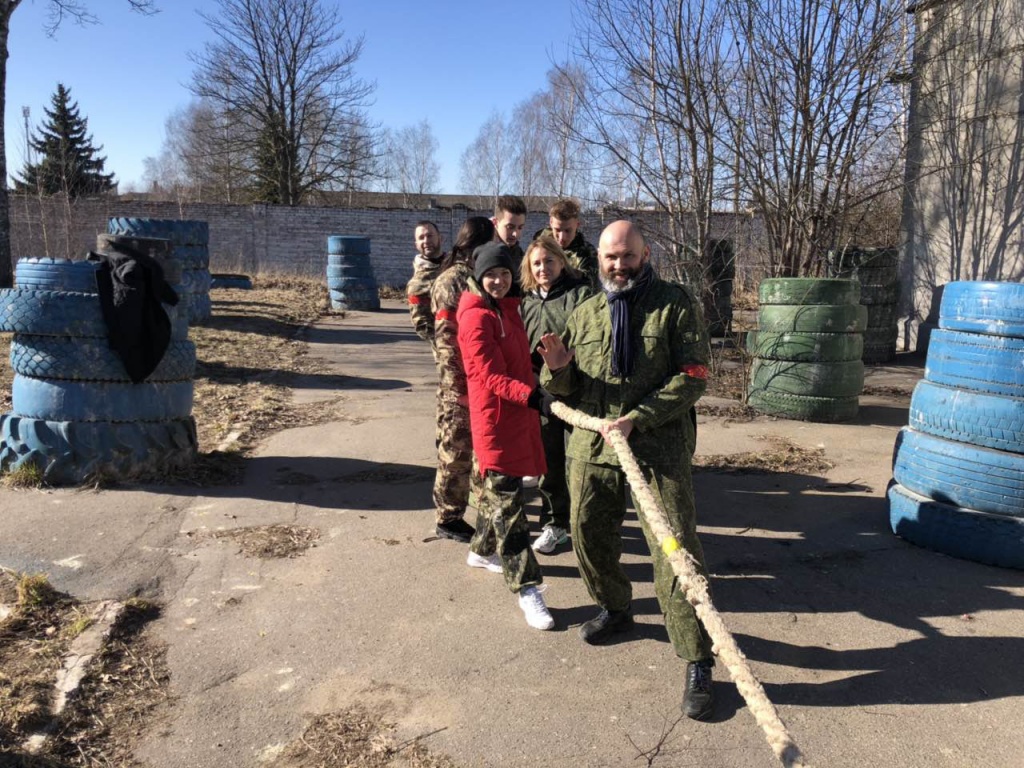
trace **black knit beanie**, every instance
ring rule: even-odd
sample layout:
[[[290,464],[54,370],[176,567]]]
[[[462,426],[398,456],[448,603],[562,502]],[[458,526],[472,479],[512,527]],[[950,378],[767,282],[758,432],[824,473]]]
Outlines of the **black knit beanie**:
[[[505,244],[498,241],[493,241],[477,247],[474,251],[474,276],[477,281],[481,281],[484,275],[488,270],[498,267],[507,269],[513,273],[513,262],[511,252]]]

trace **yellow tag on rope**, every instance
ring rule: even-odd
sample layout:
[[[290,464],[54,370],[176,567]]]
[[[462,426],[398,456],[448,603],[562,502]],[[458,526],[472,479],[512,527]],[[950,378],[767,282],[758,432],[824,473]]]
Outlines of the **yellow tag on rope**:
[[[680,549],[680,546],[676,538],[672,537],[666,537],[661,544],[661,548],[666,556]]]

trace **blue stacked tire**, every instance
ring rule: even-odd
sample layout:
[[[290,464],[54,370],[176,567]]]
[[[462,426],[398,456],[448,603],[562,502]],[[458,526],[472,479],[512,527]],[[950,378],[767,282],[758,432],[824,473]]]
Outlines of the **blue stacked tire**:
[[[889,492],[891,526],[895,534],[921,546],[961,558],[1000,566],[1024,568],[1024,286],[1015,283],[953,282],[945,286],[936,330],[931,333],[925,366],[925,377],[917,384],[911,400],[909,426],[901,431],[895,447],[893,462],[894,483]]]
[[[187,338],[188,322],[184,309],[167,307],[172,323],[172,340],[165,354],[146,381],[133,384],[119,357],[109,345],[98,293],[50,289],[56,286],[86,287],[79,279],[86,269],[60,261],[35,260],[21,270],[28,283],[42,288],[0,289],[0,331],[13,333],[10,358],[14,375],[11,413],[0,415],[0,471],[14,471],[31,463],[41,470],[44,481],[55,484],[76,484],[102,477],[120,479],[152,475],[184,467],[194,460],[197,449],[195,424],[191,415],[196,358],[195,347]]]
[[[858,397],[863,388],[864,366],[861,357],[863,346],[862,334],[868,311],[860,302],[858,281],[803,278],[774,278],[764,280],[759,287],[759,329],[747,337],[748,349],[752,356],[748,404],[767,414],[795,419],[822,422],[846,421],[855,417],[858,410]]]
[[[831,274],[837,278],[856,279],[861,286],[860,301],[868,310],[867,321],[863,334],[864,342],[862,357],[863,363],[872,364],[888,362],[895,358],[898,335],[898,315],[899,285],[897,273],[898,261],[898,251],[894,248],[848,248],[843,250],[830,252],[827,258]]]
[[[97,293],[96,273],[100,263],[93,261],[74,261],[70,259],[28,257],[20,259],[15,266],[14,282],[17,287],[25,289],[48,290],[83,293]]]
[[[379,290],[374,275],[371,259],[371,239],[364,237],[334,235],[327,238],[328,261],[326,271],[327,286],[332,309],[339,310],[380,310]]]
[[[209,230],[207,222],[196,220],[174,220],[126,217],[115,217],[108,220],[108,234],[152,238],[168,239],[172,245],[172,257],[181,263],[183,271],[180,285],[176,287],[189,321],[194,324],[208,320],[212,313],[212,304],[209,297],[211,279],[209,272]]]

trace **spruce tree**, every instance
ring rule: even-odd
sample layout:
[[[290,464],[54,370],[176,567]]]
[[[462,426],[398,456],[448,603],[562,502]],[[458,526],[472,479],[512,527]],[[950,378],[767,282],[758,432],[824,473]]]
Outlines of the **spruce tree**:
[[[31,146],[39,155],[39,162],[32,164],[27,162],[20,178],[15,180],[16,191],[50,195],[64,192],[73,198],[107,191],[114,187],[114,175],[103,173],[106,158],[97,156],[102,147],[94,147],[88,132],[88,120],[80,116],[77,103],[71,101],[69,89],[59,82],[51,101],[52,109],[45,109],[46,121],[30,139]]]

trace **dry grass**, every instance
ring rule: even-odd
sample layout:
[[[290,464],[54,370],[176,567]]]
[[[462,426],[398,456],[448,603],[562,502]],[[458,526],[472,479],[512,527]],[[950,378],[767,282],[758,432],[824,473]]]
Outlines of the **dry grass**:
[[[397,742],[394,735],[394,726],[385,720],[385,714],[380,710],[356,706],[344,711],[317,716],[298,739],[294,741],[270,764],[270,768],[387,768],[391,766],[404,766],[408,768],[454,768],[455,764],[447,756],[432,755],[422,742],[429,734],[402,742]]]
[[[282,524],[246,527],[213,532],[213,538],[233,541],[239,545],[239,553],[245,556],[266,559],[297,557],[313,546],[320,536],[320,532],[313,528]]]
[[[763,451],[720,455],[695,456],[693,462],[693,470],[734,474],[769,474],[773,473],[812,474],[826,472],[835,465],[826,459],[824,448],[809,449],[798,446],[788,439],[783,437],[762,435],[755,438],[768,444]]]

